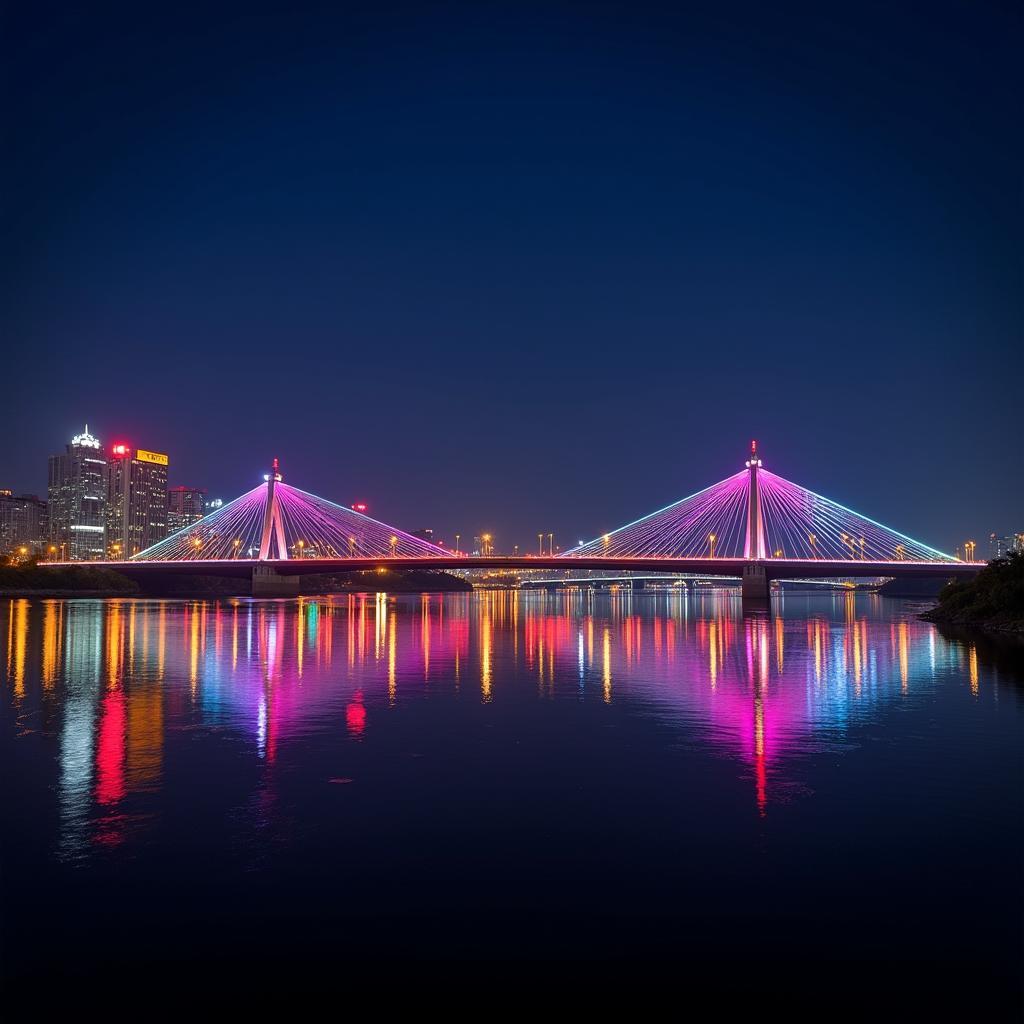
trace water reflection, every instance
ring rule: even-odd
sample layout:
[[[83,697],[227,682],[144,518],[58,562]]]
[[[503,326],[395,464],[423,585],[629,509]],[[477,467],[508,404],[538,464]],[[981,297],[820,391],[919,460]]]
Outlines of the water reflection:
[[[315,732],[363,744],[403,703],[436,698],[477,701],[498,717],[506,703],[565,699],[604,706],[608,715],[652,713],[734,762],[749,784],[752,810],[763,816],[786,787],[789,766],[796,756],[842,738],[852,723],[882,712],[887,704],[925,699],[940,677],[961,673],[967,702],[998,700],[998,672],[980,664],[977,645],[946,638],[930,626],[874,597],[850,594],[786,601],[773,616],[744,618],[737,595],[728,592],[636,594],[482,592],[473,595],[398,597],[381,593],[282,601],[9,600],[4,616],[5,691],[22,734],[42,719],[58,738],[59,855],[74,860],[94,845],[115,846],[151,825],[152,807],[143,798],[162,788],[168,733],[183,729],[223,730],[246,745],[247,757],[271,769],[287,745],[299,746]]]

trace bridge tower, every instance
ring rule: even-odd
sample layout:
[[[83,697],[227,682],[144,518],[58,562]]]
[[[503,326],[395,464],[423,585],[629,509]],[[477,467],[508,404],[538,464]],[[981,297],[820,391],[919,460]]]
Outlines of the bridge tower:
[[[749,456],[745,464],[749,474],[747,522],[744,555],[745,559],[760,560],[766,557],[765,541],[758,478],[758,470],[762,463],[758,453],[756,440],[752,440]]]
[[[267,498],[265,506],[259,554],[259,561],[270,560],[271,540],[276,540],[277,559],[287,559],[289,555],[286,545],[284,529],[279,502],[276,493],[276,484],[282,481],[278,459],[274,457],[270,473],[266,475],[267,485]]]
[[[274,458],[270,472],[265,475],[267,483],[267,496],[264,512],[258,563],[270,562],[272,542],[276,543],[276,560],[289,560],[279,498],[276,491],[277,484],[282,482],[278,459]],[[271,564],[258,564],[253,567],[252,580],[252,592],[254,597],[290,597],[299,595],[300,577],[296,575],[281,575]]]
[[[752,440],[749,456],[745,464],[749,474],[747,520],[744,553],[745,563],[742,576],[742,594],[744,601],[767,602],[770,598],[770,584],[765,565],[766,552],[758,473],[761,464],[756,440]]]

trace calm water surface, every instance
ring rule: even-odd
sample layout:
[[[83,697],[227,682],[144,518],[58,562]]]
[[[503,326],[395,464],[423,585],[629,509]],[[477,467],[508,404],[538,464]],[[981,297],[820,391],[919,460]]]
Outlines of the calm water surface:
[[[773,616],[745,617],[734,592],[496,593],[445,596],[362,595],[292,601],[4,600],[0,605],[3,777],[3,963],[7,983],[109,972],[111,955],[125,972],[179,965],[255,967],[446,959],[505,962],[512,958],[671,960],[714,978],[734,973],[775,985],[955,978],[985,998],[1013,1000],[1021,953],[1021,676],[1012,656],[943,637],[908,605],[867,595],[786,595]]]

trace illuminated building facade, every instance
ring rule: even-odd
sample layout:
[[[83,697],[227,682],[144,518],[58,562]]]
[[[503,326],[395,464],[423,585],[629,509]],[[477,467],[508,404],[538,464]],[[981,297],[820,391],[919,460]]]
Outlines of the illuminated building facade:
[[[126,559],[165,538],[168,532],[168,455],[136,448],[123,443],[112,445],[106,469],[106,539],[107,557],[114,560]]]
[[[10,490],[0,490],[0,554],[7,555],[14,554],[21,555],[38,554],[45,550],[48,537],[48,503],[34,495],[15,496]]]
[[[183,486],[168,489],[168,507],[167,534],[175,533],[200,520],[206,515],[206,490]]]
[[[1002,536],[992,533],[989,539],[989,557],[993,559],[1001,557],[1011,552],[1018,551],[1024,552],[1024,532]]]
[[[90,434],[86,425],[85,432],[74,437],[64,453],[51,456],[48,463],[49,544],[56,549],[56,559],[78,562],[105,558],[106,462],[99,440]]]

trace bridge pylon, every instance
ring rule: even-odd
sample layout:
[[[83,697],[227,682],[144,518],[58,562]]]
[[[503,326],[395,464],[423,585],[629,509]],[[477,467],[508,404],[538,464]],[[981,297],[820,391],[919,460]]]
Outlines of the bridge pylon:
[[[742,599],[744,603],[753,602],[759,604],[769,601],[771,596],[769,580],[764,563],[759,561],[752,561],[743,566],[741,579]]]
[[[746,525],[744,555],[747,562],[742,571],[742,597],[745,604],[760,605],[770,600],[770,584],[764,563],[766,551],[764,523],[758,474],[762,463],[758,453],[756,440],[752,440],[748,457],[745,464],[748,474]]]
[[[753,560],[763,560],[766,556],[766,550],[762,509],[758,477],[758,471],[762,464],[758,453],[756,440],[752,440],[749,455],[745,464],[748,471],[748,501],[744,557]]]
[[[282,481],[278,460],[275,456],[270,472],[265,477],[267,484],[267,493],[258,559],[263,562],[270,559],[271,541],[276,541],[277,559],[288,559],[289,555],[285,539],[285,534],[280,505],[276,491],[276,484]]]
[[[283,482],[278,460],[275,456],[269,473],[265,475],[267,491],[261,534],[259,561],[285,560],[289,558],[277,484]],[[252,572],[252,593],[254,597],[290,597],[299,594],[300,580],[298,575],[282,576],[272,566],[256,564]],[[276,547],[276,559],[271,558],[271,547]]]

